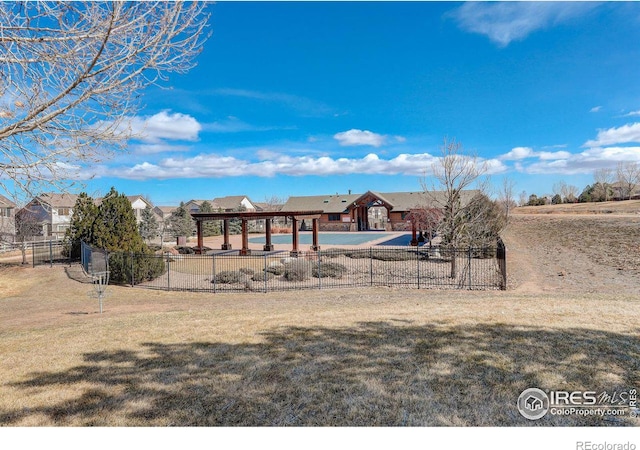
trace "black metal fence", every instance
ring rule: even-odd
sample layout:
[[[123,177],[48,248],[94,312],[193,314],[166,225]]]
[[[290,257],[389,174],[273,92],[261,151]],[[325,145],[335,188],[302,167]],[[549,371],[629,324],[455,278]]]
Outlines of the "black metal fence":
[[[481,290],[506,288],[505,247],[499,243],[498,247],[477,249],[446,249],[438,247],[410,247],[394,248],[376,247],[360,249],[331,249],[314,252],[299,252],[295,256],[286,251],[261,252],[257,251],[241,256],[237,250],[210,252],[206,255],[148,255],[112,253],[107,256],[113,274],[114,270],[124,271],[111,279],[119,279],[121,283],[144,288],[183,291],[227,292],[248,291],[264,292],[275,291],[348,287],[385,286],[424,289],[466,289]],[[94,261],[96,256],[83,256],[83,261]],[[85,270],[89,273],[96,268],[90,269],[88,262]]]
[[[95,248],[82,241],[81,244],[81,250],[80,261],[86,274],[93,274],[108,271],[108,251],[96,248]]]
[[[33,266],[43,265],[47,264],[52,265],[55,263],[71,263],[71,258],[66,250],[62,241],[42,241],[40,242],[32,242],[23,244],[27,246],[26,250],[31,250],[31,257]],[[19,247],[24,245],[20,243],[16,245]]]

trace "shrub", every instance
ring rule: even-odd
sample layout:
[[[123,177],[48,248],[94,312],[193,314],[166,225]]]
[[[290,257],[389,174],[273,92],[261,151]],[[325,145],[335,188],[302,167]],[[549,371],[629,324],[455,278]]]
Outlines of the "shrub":
[[[309,264],[305,261],[296,261],[284,265],[284,270],[283,277],[285,280],[294,282],[299,281],[304,281],[308,279],[310,270]]]
[[[258,272],[254,274],[253,275],[251,279],[253,281],[260,282],[269,281],[276,277],[273,273],[266,271],[268,272]]]
[[[242,274],[238,271],[224,271],[217,274],[214,278],[212,283],[229,284],[238,283],[242,280]]]
[[[347,268],[343,265],[338,263],[328,262],[322,262],[318,265],[314,265],[311,271],[313,276],[317,278],[331,277],[332,278],[341,278],[345,272],[346,274]]]
[[[164,259],[160,256],[149,254],[110,253],[109,258],[110,281],[117,284],[126,284],[130,283],[137,284],[143,282],[152,280],[165,273],[166,269]]]
[[[249,268],[242,268],[238,270],[240,271],[239,272],[243,274],[249,275],[253,275],[255,272],[253,269]]]
[[[193,248],[186,246],[176,246],[175,248],[177,249],[180,254],[195,254],[195,250]]]
[[[275,275],[279,275],[277,276],[283,275],[285,271],[285,267],[284,265],[280,263],[276,263],[276,264],[271,265],[265,269],[266,272]]]

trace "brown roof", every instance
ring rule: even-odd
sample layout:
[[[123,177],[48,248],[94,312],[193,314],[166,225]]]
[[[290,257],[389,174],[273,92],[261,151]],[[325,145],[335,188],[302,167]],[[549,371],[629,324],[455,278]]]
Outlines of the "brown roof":
[[[299,211],[314,210],[322,210],[326,213],[343,213],[348,211],[349,207],[368,194],[372,195],[391,207],[391,211],[396,212],[401,212],[408,211],[417,207],[428,205],[434,207],[443,207],[445,196],[443,191],[436,191],[426,193],[422,191],[414,192],[399,192],[381,193],[369,191],[364,194],[342,194],[319,196],[312,196],[290,197],[283,207],[284,210],[295,210]],[[467,203],[478,191],[473,190],[463,191],[461,198],[463,203]]]
[[[168,214],[172,214],[178,207],[174,206],[157,206],[153,209],[156,209],[160,211],[164,215]]]
[[[229,210],[237,208],[241,205],[241,203],[245,198],[253,204],[249,198],[249,197],[242,195],[237,196],[229,196],[216,198],[212,200],[212,204],[215,208],[219,208],[225,210]]]
[[[63,194],[57,193],[43,193],[34,199],[38,201],[43,204],[47,205],[51,207],[67,207],[71,208],[75,205],[78,195],[74,194],[64,193]]]
[[[346,212],[350,205],[362,195],[360,194],[349,194],[343,195],[338,194],[334,195],[312,196],[291,196],[282,208],[282,210],[288,211],[292,210],[295,211],[322,210],[326,213],[339,213]]]

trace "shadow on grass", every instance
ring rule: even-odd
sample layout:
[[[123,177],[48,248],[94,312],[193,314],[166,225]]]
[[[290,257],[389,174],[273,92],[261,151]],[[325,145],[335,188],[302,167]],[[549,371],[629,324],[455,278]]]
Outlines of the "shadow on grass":
[[[526,388],[605,391],[612,393],[640,387],[640,340],[637,336],[582,329],[551,330],[498,324],[458,326],[435,324],[420,326],[375,321],[350,328],[284,328],[267,331],[261,344],[189,343],[144,343],[135,349],[86,353],[82,364],[65,371],[34,373],[24,382],[10,384],[17,398],[27,398],[38,391],[77,388],[77,396],[57,403],[36,405],[25,403],[25,409],[0,412],[0,425],[18,424],[35,413],[54,425],[217,426],[282,426],[286,425],[343,426],[416,426],[637,425],[636,419],[547,415],[539,421],[527,421],[516,410],[516,398]]]

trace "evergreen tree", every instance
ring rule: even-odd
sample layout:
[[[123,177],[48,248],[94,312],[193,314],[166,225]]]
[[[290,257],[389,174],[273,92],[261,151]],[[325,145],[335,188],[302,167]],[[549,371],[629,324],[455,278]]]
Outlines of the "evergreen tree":
[[[98,208],[92,198],[83,192],[79,196],[73,208],[70,226],[67,230],[65,236],[65,245],[72,258],[76,258],[80,256],[81,246],[81,240],[89,244],[93,243],[93,227],[98,215]]]
[[[242,220],[240,219],[231,219],[229,222],[229,226],[230,234],[241,234],[242,232]],[[244,205],[240,205],[232,210],[235,212],[243,212],[247,210],[245,206]]]
[[[157,220],[153,211],[148,204],[141,214],[141,221],[139,225],[139,230],[140,234],[147,243],[159,235],[159,225]]]
[[[203,221],[202,225],[203,237],[217,236],[222,233],[220,221]],[[210,202],[204,201],[200,208],[200,212],[214,212],[214,209]]]
[[[191,236],[195,227],[193,219],[185,207],[182,201],[177,209],[176,209],[168,220],[172,236],[176,237],[185,236]]]
[[[98,209],[98,213],[92,231],[92,241],[94,245],[102,249],[112,252],[118,251],[125,252],[142,253],[147,249],[139,232],[134,212],[130,202],[124,194],[120,194],[112,187],[110,192],[106,195]]]

